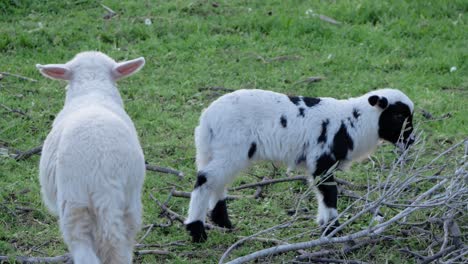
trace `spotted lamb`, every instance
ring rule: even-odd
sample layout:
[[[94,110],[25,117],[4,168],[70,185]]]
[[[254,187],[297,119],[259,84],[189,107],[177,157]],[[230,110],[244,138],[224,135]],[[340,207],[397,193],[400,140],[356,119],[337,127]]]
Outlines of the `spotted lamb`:
[[[322,226],[330,224],[335,227],[339,224],[337,218],[337,187],[332,174],[327,172],[332,168],[345,169],[354,161],[362,160],[375,150],[381,140],[385,140],[400,146],[407,146],[413,143],[412,120],[414,107],[412,101],[401,91],[393,89],[380,89],[356,98],[341,100],[330,98],[317,98],[289,96],[274,92],[262,90],[239,90],[223,96],[216,100],[202,113],[199,126],[195,129],[196,159],[198,174],[194,189],[192,193],[186,226],[194,242],[202,242],[207,239],[204,224],[207,211],[211,210],[211,220],[220,227],[233,228],[227,213],[226,199],[226,185],[230,183],[239,172],[257,160],[282,161],[291,168],[300,165],[304,166],[315,179],[318,208],[317,222]]]
[[[68,81],[65,105],[54,121],[52,129],[45,141],[40,162],[40,180],[43,199],[50,211],[58,216],[61,231],[75,263],[132,263],[134,238],[141,225],[141,193],[145,172],[145,166],[143,154],[134,125],[124,109],[123,103],[116,85],[116,81],[139,71],[145,63],[143,58],[118,63],[104,54],[97,52],[84,52],[79,54],[72,60],[65,64],[36,65],[44,76]]]

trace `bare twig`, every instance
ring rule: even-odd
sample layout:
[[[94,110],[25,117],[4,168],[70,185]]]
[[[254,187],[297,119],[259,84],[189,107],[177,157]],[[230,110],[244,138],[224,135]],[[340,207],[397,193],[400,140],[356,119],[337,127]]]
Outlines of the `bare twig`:
[[[291,221],[283,224],[282,224],[266,229],[247,237],[245,237],[239,240],[230,246],[223,254],[218,263],[218,264],[222,264],[232,250],[233,250],[238,246],[248,240],[252,239],[252,238],[262,234],[270,232],[274,230],[287,227],[291,225],[292,223]]]
[[[171,253],[168,251],[162,250],[158,250],[152,249],[154,250],[143,250],[135,251],[134,254],[138,256],[143,255],[168,255]]]
[[[303,80],[298,81],[292,85],[293,87],[299,84],[304,83],[308,84],[322,81],[325,78],[318,76],[311,76],[313,77],[309,77]]]
[[[211,87],[201,87],[200,86],[199,91],[215,91],[232,92],[236,90],[232,89],[218,86],[213,86]]]
[[[106,13],[103,18],[105,19],[109,19],[117,15],[117,13],[108,7],[103,4],[100,5],[107,11],[107,15]]]
[[[183,172],[178,171],[170,168],[160,167],[155,165],[147,164],[146,165],[146,170],[159,172],[163,173],[172,174],[178,176],[179,178],[183,178],[184,176]]]
[[[190,192],[186,192],[180,191],[173,189],[171,192],[174,197],[189,198],[191,197],[191,193]],[[226,198],[226,199],[231,200],[241,199],[248,198],[254,198],[254,196],[248,196],[232,195],[228,195]]]
[[[297,176],[293,177],[283,178],[277,179],[267,180],[255,183],[242,185],[237,187],[232,188],[229,190],[233,191],[236,191],[248,188],[253,188],[255,187],[269,185],[277,183],[293,181],[307,181],[308,178],[305,176]]]
[[[0,104],[0,106],[7,110],[8,111],[12,113],[16,113],[22,115],[26,117],[29,117],[29,115],[27,115],[24,111],[17,109],[13,109],[3,104]]]
[[[15,160],[18,161],[24,160],[27,159],[32,156],[36,154],[40,154],[42,150],[42,145],[35,147],[29,150],[22,152],[21,152],[14,157]]]
[[[25,80],[33,82],[37,82],[37,80],[27,77],[16,74],[11,73],[7,72],[0,72],[1,75],[10,76]]]
[[[4,256],[0,256],[0,262],[4,262],[9,263],[10,260],[14,260],[10,263],[67,263],[71,262],[71,255],[69,254],[65,254],[63,255],[52,257],[34,257],[18,256],[14,257]]]

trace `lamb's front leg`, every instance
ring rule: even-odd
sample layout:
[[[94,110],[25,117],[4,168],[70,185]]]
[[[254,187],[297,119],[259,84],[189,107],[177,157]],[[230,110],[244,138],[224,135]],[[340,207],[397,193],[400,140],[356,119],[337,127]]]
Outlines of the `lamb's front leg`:
[[[316,196],[318,204],[317,222],[323,229],[326,235],[327,235],[340,225],[337,219],[336,219],[338,215],[337,210],[337,198],[338,194],[337,185],[334,179],[333,175],[325,175],[323,176],[314,176],[316,187]]]

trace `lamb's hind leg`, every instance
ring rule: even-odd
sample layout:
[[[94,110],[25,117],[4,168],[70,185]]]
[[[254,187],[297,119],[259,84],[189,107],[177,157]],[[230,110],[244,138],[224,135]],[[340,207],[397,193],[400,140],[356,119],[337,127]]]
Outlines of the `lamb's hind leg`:
[[[336,219],[338,215],[337,210],[337,198],[338,194],[337,185],[332,174],[325,176],[314,176],[316,184],[316,196],[318,204],[318,210],[317,223],[322,226],[326,236],[327,235],[340,225],[337,219]]]
[[[222,159],[212,160],[203,168],[199,170],[197,177],[196,183],[192,192],[191,197],[188,217],[186,221],[186,227],[192,237],[194,242],[202,242],[206,240],[207,236],[205,231],[204,224],[209,207],[209,203],[214,204],[215,199],[217,201],[215,206],[216,210],[224,217],[223,221],[219,220],[215,221],[216,224],[228,227],[228,222],[226,206],[222,201],[218,202],[221,198],[224,202],[224,196],[219,194],[224,192],[225,186],[229,183],[236,174],[247,165],[247,161],[243,160],[235,159],[225,155],[218,155],[218,157],[225,157]],[[216,206],[219,203],[218,209]]]
[[[100,262],[93,248],[95,242],[93,238],[93,230],[94,220],[89,210],[86,206],[78,206],[72,203],[62,202],[60,213],[60,227],[62,231],[64,240],[68,246],[73,258],[74,263],[81,263],[98,264]]]

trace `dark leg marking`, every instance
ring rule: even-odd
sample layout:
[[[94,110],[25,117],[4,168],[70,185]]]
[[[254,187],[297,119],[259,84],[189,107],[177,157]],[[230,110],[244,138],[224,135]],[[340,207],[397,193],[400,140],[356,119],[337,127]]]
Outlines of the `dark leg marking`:
[[[316,169],[314,173],[312,174],[315,176],[319,176],[323,174],[337,162],[331,155],[332,154],[326,154],[324,153],[317,159],[316,164]]]
[[[287,126],[287,120],[285,116],[283,114],[280,119],[281,126],[282,125],[285,129]]]
[[[324,119],[326,120],[322,121],[322,128],[321,133],[318,139],[318,143],[325,143],[327,140],[327,127],[329,124],[329,119]]]
[[[300,116],[305,117],[304,110],[306,110],[302,107],[300,107],[299,110],[299,115],[297,116]]]
[[[328,177],[333,179],[330,182],[329,179],[323,179],[319,180],[322,182],[323,180],[323,183],[319,183],[317,187],[323,196],[323,200],[325,204],[327,207],[336,209],[337,207],[337,197],[338,193],[337,186],[335,185],[326,185],[329,183],[334,183],[333,176]]]
[[[361,114],[360,113],[358,110],[359,109],[353,108],[353,115],[355,119],[358,119]]]
[[[288,97],[293,104],[298,105],[299,105],[300,99],[301,101],[300,97],[294,96],[288,96]]]
[[[232,228],[232,224],[229,219],[227,209],[226,200],[219,200],[211,213],[211,219],[216,225],[230,229]]]
[[[255,142],[252,142],[250,147],[248,151],[248,157],[249,159],[252,158],[256,151],[256,148],[257,146]]]
[[[318,104],[321,100],[320,98],[303,97],[302,99],[306,105],[306,106],[311,107],[312,107]]]
[[[205,242],[207,239],[207,234],[206,234],[203,222],[199,220],[195,221],[186,225],[186,228],[189,232],[192,238],[192,241],[196,243]]]
[[[203,172],[199,172],[197,176],[197,179],[195,184],[194,189],[201,186],[205,183],[206,183],[207,180],[205,174]]]

